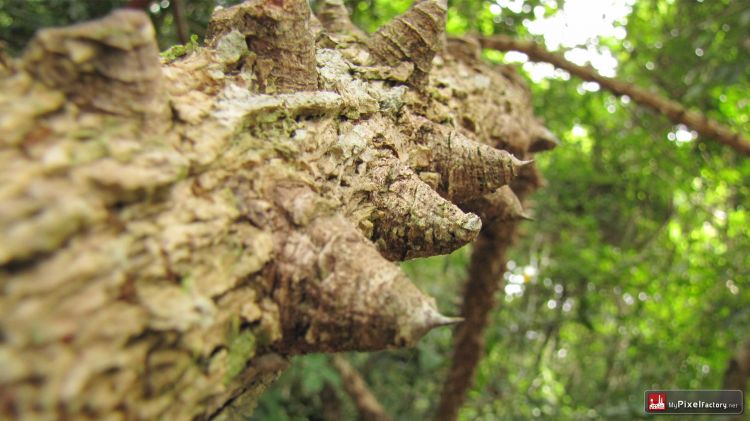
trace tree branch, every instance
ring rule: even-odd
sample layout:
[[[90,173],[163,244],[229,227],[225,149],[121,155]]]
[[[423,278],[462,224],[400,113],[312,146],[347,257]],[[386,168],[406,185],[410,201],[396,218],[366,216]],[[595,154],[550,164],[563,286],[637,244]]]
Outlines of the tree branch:
[[[475,243],[470,263],[469,276],[466,283],[461,314],[465,321],[455,331],[452,363],[446,378],[435,419],[439,421],[455,421],[459,410],[464,403],[468,391],[472,385],[476,368],[483,355],[484,343],[484,332],[489,322],[488,316],[496,304],[495,294],[502,285],[502,275],[505,269],[506,257],[509,241],[498,241],[483,232]],[[505,228],[510,240],[516,224],[512,222],[511,226]]]
[[[353,368],[345,358],[339,355],[331,355],[331,361],[332,365],[339,373],[341,377],[343,387],[352,399],[359,413],[360,417],[363,421],[391,421],[392,419],[385,411],[375,396],[370,390],[366,383],[354,367]]]
[[[64,28],[42,29],[13,64],[12,75],[0,70],[0,233],[0,419],[228,419],[248,413],[262,391],[288,364],[288,356],[308,353],[380,350],[414,345],[430,329],[460,320],[440,315],[433,299],[421,292],[385,254],[397,259],[448,253],[472,240],[480,231],[481,220],[448,198],[467,200],[485,217],[523,214],[481,208],[519,200],[510,189],[533,169],[483,145],[505,149],[524,160],[556,143],[532,112],[530,92],[511,68],[446,60],[445,65],[428,68],[427,50],[433,48],[424,31],[443,32],[439,0],[424,1],[400,21],[402,46],[382,53],[377,67],[355,64],[339,51],[344,45],[366,55],[365,45],[330,36],[324,48],[318,47],[307,0],[256,0],[214,11],[204,46],[176,47],[160,55],[150,17],[144,11],[120,9],[101,19]],[[484,170],[446,153],[447,143],[455,146],[460,133],[462,155],[481,154],[487,164]],[[418,58],[427,86],[406,84]],[[399,80],[391,62],[394,54],[411,66]],[[429,95],[444,78],[452,81],[438,102]],[[508,197],[486,191],[491,182],[508,192]],[[460,121],[472,129],[452,127],[450,121]]]
[[[187,44],[189,40],[188,28],[183,1],[181,0],[172,0],[172,11],[174,18],[176,30],[179,39],[181,44]]]
[[[559,54],[551,52],[534,42],[520,40],[504,35],[496,35],[489,37],[481,37],[477,38],[482,47],[502,51],[517,51],[527,54],[530,60],[538,62],[546,62],[567,71],[583,80],[596,82],[618,96],[627,95],[637,103],[652,109],[666,116],[675,123],[686,125],[706,137],[714,139],[721,143],[734,149],[743,155],[750,156],[750,142],[747,138],[714,120],[698,112],[689,110],[677,102],[663,97],[657,94],[627,83],[600,75],[591,67],[577,65],[569,61]]]
[[[473,382],[475,372],[484,350],[484,333],[489,323],[489,316],[496,305],[495,295],[501,289],[507,261],[507,251],[512,244],[519,224],[523,218],[511,216],[500,218],[486,224],[475,242],[469,267],[469,273],[464,292],[461,315],[465,321],[455,331],[452,363],[445,381],[435,419],[439,421],[455,421],[458,417],[458,413]],[[518,179],[512,183],[512,188],[517,196],[516,200],[521,201],[540,185],[541,177],[534,166],[528,166]]]

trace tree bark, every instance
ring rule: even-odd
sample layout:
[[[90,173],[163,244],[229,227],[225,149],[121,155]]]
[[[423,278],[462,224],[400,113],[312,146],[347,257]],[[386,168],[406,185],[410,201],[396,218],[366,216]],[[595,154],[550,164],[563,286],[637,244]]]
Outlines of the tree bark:
[[[363,42],[362,34],[340,33],[322,27],[303,0],[252,0],[214,13],[205,46],[180,46],[159,56],[149,18],[140,11],[120,10],[100,20],[69,27],[40,30],[21,58],[0,74],[0,314],[0,413],[7,417],[38,419],[226,419],[249,414],[262,390],[285,368],[289,355],[311,352],[364,351],[414,345],[430,328],[460,321],[439,314],[433,301],[411,284],[393,260],[447,253],[473,240],[481,228],[480,215],[503,213],[486,205],[528,168],[529,149],[551,142],[549,134],[532,115],[528,90],[510,68],[491,68],[478,61],[478,48],[449,42],[448,51],[422,44],[441,39],[446,4],[425,0],[381,31],[399,35],[398,61],[388,54],[386,35]]]

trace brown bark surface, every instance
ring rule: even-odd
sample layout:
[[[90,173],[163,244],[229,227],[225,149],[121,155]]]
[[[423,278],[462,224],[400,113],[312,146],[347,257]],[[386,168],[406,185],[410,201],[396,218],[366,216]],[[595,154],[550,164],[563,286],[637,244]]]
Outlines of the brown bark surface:
[[[303,0],[255,0],[215,12],[205,47],[185,46],[159,56],[149,18],[140,11],[122,9],[99,21],[40,31],[21,57],[0,72],[0,338],[0,413],[5,417],[31,419],[229,419],[249,413],[262,390],[285,368],[289,354],[383,349],[413,345],[431,328],[459,321],[439,314],[432,299],[413,286],[392,260],[446,253],[475,239],[482,224],[468,209],[470,203],[504,203],[496,188],[507,190],[532,167],[517,164],[545,132],[532,114],[528,92],[511,69],[485,66],[466,48],[440,53],[431,42],[442,37],[445,5],[426,0],[400,18],[398,25],[415,25],[422,36],[399,34],[402,49],[397,58],[371,51],[358,37],[322,32]],[[462,140],[458,155],[444,145],[455,136]],[[482,209],[483,215],[519,213]],[[490,151],[488,145],[508,152]]]

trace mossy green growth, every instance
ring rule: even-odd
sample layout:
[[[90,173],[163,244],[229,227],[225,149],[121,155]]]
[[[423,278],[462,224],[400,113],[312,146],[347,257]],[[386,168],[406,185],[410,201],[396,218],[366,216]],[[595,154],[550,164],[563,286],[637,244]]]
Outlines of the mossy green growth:
[[[192,52],[196,50],[199,46],[199,38],[197,34],[192,34],[188,43],[183,45],[175,45],[166,50],[161,53],[161,57],[165,59],[167,62],[171,62]]]
[[[229,345],[229,352],[227,360],[226,382],[230,381],[235,377],[242,372],[246,365],[247,361],[253,357],[256,349],[256,340],[255,336],[252,332],[245,330],[232,339]]]
[[[236,63],[243,57],[249,53],[245,37],[238,30],[233,30],[221,38],[218,42],[216,49],[217,54],[220,61],[227,64]]]

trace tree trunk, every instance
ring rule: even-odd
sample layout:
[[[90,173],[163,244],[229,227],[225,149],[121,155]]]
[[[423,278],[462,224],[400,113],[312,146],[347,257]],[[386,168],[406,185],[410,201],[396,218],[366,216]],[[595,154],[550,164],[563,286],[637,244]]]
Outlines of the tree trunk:
[[[479,215],[497,213],[482,199],[511,182],[529,157],[528,151],[549,142],[548,133],[532,115],[528,90],[512,69],[483,65],[475,44],[444,40],[445,3],[423,0],[368,39],[357,30],[324,29],[303,0],[254,0],[214,13],[205,46],[173,47],[160,59],[148,17],[138,10],[119,10],[103,19],[66,28],[40,30],[21,58],[0,73],[0,374],[0,415],[27,419],[219,419],[248,414],[262,390],[286,367],[289,354],[382,349],[412,345],[431,328],[460,321],[437,313],[433,301],[413,286],[393,261],[447,253],[475,239],[481,226]],[[331,0],[320,7],[329,14],[343,5]]]
[[[750,378],[750,340],[745,340],[738,346],[736,351],[729,360],[724,375],[722,389],[729,390],[742,390],[743,398],[747,391],[748,381]],[[731,421],[739,421],[745,419],[744,413],[743,415],[728,417]]]

